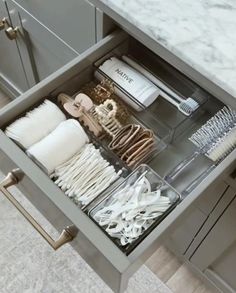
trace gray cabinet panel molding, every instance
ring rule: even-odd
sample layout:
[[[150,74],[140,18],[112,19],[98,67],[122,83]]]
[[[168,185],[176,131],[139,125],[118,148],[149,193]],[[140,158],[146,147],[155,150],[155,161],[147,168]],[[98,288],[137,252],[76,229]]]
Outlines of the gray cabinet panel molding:
[[[236,200],[234,200],[226,211],[215,225],[207,236],[191,259],[191,261],[196,265],[202,270],[204,270],[220,257],[222,253],[224,253],[236,240],[236,235],[235,231],[236,219],[235,211],[236,205]],[[202,253],[200,256],[200,251]]]
[[[28,82],[23,64],[22,58],[20,54],[17,42],[14,40],[9,40],[5,34],[4,30],[0,30],[0,35],[0,81],[4,88],[8,87],[13,96],[21,93],[25,91],[30,87]],[[0,0],[0,19],[6,17],[8,20],[10,23],[13,16],[13,12],[9,10],[8,2]]]
[[[14,11],[12,19],[13,25],[19,28],[17,39],[18,46],[22,56],[22,60],[25,66],[27,76],[31,86],[43,79],[70,61],[78,55],[78,53],[70,47],[62,40],[41,23],[38,21],[26,11],[19,6],[12,0],[8,0],[10,9]]]
[[[91,4],[85,0],[72,0],[68,1],[58,0],[49,0],[51,1],[43,0],[38,1],[30,0],[15,0],[14,2],[18,3],[26,10],[36,18],[50,30],[63,40],[78,53],[82,53],[91,46],[95,44],[96,40],[96,8]]]
[[[233,189],[229,187],[223,192],[221,200],[220,200],[215,208],[209,215],[207,219],[199,232],[196,236],[194,240],[189,248],[186,253],[186,258],[190,258],[197,249],[206,236],[212,228],[217,222],[219,218],[224,212],[224,211],[230,203],[234,197],[235,193]]]

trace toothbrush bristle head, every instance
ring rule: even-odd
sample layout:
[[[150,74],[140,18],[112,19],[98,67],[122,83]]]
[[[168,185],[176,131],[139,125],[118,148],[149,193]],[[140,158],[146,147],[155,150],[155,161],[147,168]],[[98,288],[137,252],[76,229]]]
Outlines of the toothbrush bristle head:
[[[220,160],[222,158],[232,150],[236,147],[236,111],[230,108],[225,106],[219,111],[188,139],[198,147],[203,150],[208,157],[214,161]]]

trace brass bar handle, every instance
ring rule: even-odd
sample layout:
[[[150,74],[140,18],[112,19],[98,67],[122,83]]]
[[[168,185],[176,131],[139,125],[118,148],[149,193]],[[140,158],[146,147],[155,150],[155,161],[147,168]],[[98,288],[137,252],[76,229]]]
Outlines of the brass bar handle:
[[[9,40],[15,40],[17,38],[18,28],[19,27],[12,28],[14,27],[10,26],[9,27],[5,29],[5,33]]]
[[[4,18],[0,19],[0,31],[4,29],[5,29],[5,33],[9,40],[15,40],[17,38],[17,34],[19,30],[19,28],[17,27],[14,28],[5,16]]]
[[[49,244],[54,250],[56,250],[66,243],[71,242],[76,235],[78,230],[75,226],[69,226],[64,229],[63,230],[61,234],[57,240],[54,240],[42,227],[24,208],[14,197],[7,189],[9,187],[15,185],[22,179],[23,175],[21,170],[19,169],[15,169],[8,173],[6,177],[0,182],[0,190],[5,196],[28,221]]]
[[[0,31],[4,29],[5,29],[6,23],[6,18],[5,17],[1,19],[0,20]]]

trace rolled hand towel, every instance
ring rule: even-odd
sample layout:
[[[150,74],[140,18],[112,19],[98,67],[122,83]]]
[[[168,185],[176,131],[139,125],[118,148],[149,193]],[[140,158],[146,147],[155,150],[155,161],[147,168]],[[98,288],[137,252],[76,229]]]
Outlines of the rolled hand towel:
[[[70,119],[63,122],[53,131],[47,136],[27,150],[27,154],[37,162],[49,175],[53,173],[56,167],[60,165],[65,162],[77,153],[89,140],[87,135],[81,126],[79,122],[73,119]]]
[[[5,131],[6,135],[11,138],[17,142],[26,149],[30,147],[39,141],[46,136],[58,126],[61,122],[67,120],[64,114],[57,106],[57,105],[46,99],[43,103],[29,112],[23,117],[18,119],[7,127]]]

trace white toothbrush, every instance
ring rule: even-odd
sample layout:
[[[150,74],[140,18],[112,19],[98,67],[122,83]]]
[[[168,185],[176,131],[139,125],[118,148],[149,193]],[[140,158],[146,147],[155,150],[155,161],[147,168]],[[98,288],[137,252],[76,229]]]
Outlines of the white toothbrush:
[[[124,61],[141,73],[147,78],[155,84],[161,91],[160,93],[162,97],[174,105],[180,111],[187,116],[191,115],[199,106],[199,103],[197,102],[193,99],[189,97],[187,99],[183,99],[172,90],[164,84],[164,83],[151,73],[142,66],[132,59],[124,55],[123,54],[122,58]]]

